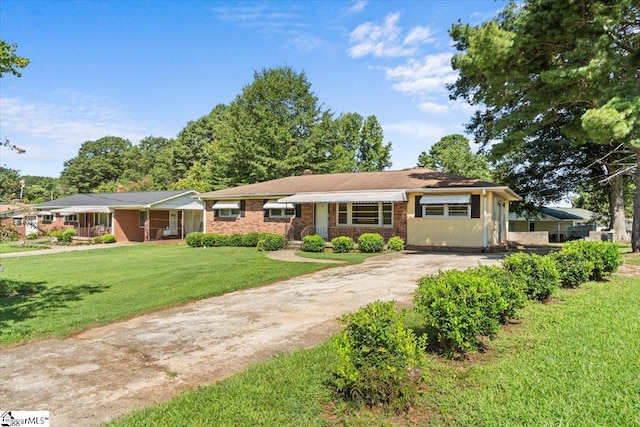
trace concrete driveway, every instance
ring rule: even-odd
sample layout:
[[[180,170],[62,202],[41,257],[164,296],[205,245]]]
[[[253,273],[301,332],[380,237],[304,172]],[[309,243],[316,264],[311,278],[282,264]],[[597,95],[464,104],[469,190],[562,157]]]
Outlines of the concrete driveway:
[[[49,339],[0,350],[0,402],[3,410],[50,410],[52,426],[72,425],[81,426],[96,425],[138,408],[169,399],[180,391],[220,380],[280,353],[313,346],[324,341],[339,330],[338,317],[376,300],[396,300],[399,305],[409,305],[418,279],[424,275],[451,268],[463,269],[481,264],[497,264],[503,256],[494,254],[445,254],[404,252],[378,256],[356,266],[341,266],[265,286],[203,300],[87,331],[66,339]]]

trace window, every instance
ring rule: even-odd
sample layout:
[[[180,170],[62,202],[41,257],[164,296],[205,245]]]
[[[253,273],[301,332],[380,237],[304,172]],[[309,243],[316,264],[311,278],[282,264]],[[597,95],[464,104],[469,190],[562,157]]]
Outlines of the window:
[[[393,203],[352,203],[350,204],[342,203],[337,205],[337,225],[342,226],[354,225],[357,226],[391,226],[393,223]]]
[[[288,209],[279,208],[275,209],[269,209],[269,217],[272,218],[290,218],[295,216],[295,209]]]
[[[23,224],[23,218],[13,218],[13,225],[16,226],[22,226]]]
[[[66,216],[66,222],[70,223],[71,222],[75,222],[75,223],[79,222],[79,218],[78,214],[71,214]]]
[[[147,218],[147,211],[139,211],[139,226],[140,228],[144,228],[146,224]]]
[[[106,227],[110,227],[110,214],[108,213],[94,213],[93,218],[93,223],[96,225],[102,225]]]
[[[240,209],[237,209],[234,208],[230,209],[218,209],[218,216],[224,218],[234,218],[240,216]]]
[[[42,215],[42,221],[45,222],[52,222],[53,220],[53,215],[47,214],[49,215]]]
[[[534,232],[535,230],[535,224],[534,222],[530,222],[529,225],[529,232]]]
[[[423,207],[423,217],[443,217],[466,218],[470,218],[470,213],[471,209],[470,204],[424,204]]]

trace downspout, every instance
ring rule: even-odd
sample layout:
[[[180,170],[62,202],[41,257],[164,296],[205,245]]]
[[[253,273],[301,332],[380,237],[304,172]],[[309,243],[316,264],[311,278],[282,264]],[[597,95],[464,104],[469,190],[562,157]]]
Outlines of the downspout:
[[[207,225],[207,210],[206,208],[207,202],[200,199],[203,204],[203,216],[202,214],[203,233],[206,233]]]
[[[482,223],[483,237],[482,239],[483,251],[486,251],[487,245],[488,247],[487,228],[486,220],[487,212],[487,194],[486,189],[482,189],[483,206]]]

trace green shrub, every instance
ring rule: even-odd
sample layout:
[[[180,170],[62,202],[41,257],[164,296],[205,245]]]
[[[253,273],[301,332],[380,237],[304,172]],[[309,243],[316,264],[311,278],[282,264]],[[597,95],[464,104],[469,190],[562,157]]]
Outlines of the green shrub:
[[[228,245],[234,247],[238,247],[243,246],[243,241],[244,237],[243,234],[239,233],[234,233],[229,236],[228,241]]]
[[[396,251],[400,251],[404,250],[405,244],[402,238],[398,236],[393,236],[388,240],[387,245],[388,249],[391,250]]]
[[[254,232],[250,232],[243,236],[243,239],[242,246],[247,247],[256,247],[258,243],[260,235],[260,233],[253,231]]]
[[[63,231],[60,235],[59,241],[63,242],[68,243],[72,242],[73,238],[77,233],[75,229],[70,228]]]
[[[476,349],[479,343],[479,336],[494,336],[500,325],[500,320],[508,306],[500,288],[492,279],[486,276],[475,274],[472,270],[463,271],[451,270],[441,272],[437,275],[423,277],[418,283],[418,289],[414,297],[417,309],[424,315],[428,327],[432,328],[432,335],[436,342],[434,344],[446,354],[451,355],[456,352],[461,353]]]
[[[526,295],[532,300],[545,301],[549,299],[553,292],[560,286],[559,275],[555,263],[551,258],[535,254],[519,253],[515,253],[504,258],[503,264],[506,270],[512,273],[517,279],[522,281]]]
[[[98,236],[94,236],[91,241],[94,244],[99,244],[103,243],[103,236],[101,235],[96,235]]]
[[[380,234],[376,233],[363,233],[358,240],[358,247],[361,252],[369,253],[382,252],[384,249],[384,239]]]
[[[302,242],[301,249],[306,252],[324,252],[326,242],[321,236],[317,235],[308,235],[303,238]]]
[[[39,236],[39,234],[38,232],[35,232],[28,234],[26,237],[27,240],[37,240]]]
[[[212,246],[217,247],[219,247],[228,246],[229,242],[229,236],[227,235],[216,234],[214,233],[212,238],[212,242],[213,242]]]
[[[216,237],[215,233],[203,233],[201,237],[201,245],[204,247],[211,247],[215,246],[216,238]]]
[[[493,283],[499,287],[506,304],[504,310],[499,313],[499,320],[501,324],[506,324],[508,319],[515,317],[517,311],[525,306],[527,299],[524,288],[524,283],[504,268],[497,266],[480,266],[469,270],[470,272],[479,276],[488,277]]]
[[[358,404],[366,404],[371,406],[382,404],[396,410],[405,409],[414,401],[418,393],[418,386],[423,377],[422,369],[425,363],[424,350],[424,341],[416,338],[412,331],[406,328],[395,308],[393,302],[383,302],[377,301],[355,312],[341,317],[341,323],[347,326],[333,339],[332,344],[339,358],[334,373],[334,380],[336,388],[343,397]]]
[[[116,241],[115,236],[112,234],[106,234],[101,237],[103,237],[102,241],[106,244],[115,243]]]
[[[594,263],[585,257],[584,253],[574,248],[565,248],[558,252],[554,252],[548,255],[555,262],[559,275],[561,286],[567,288],[572,288],[577,287],[589,280],[589,278],[594,269]]]
[[[593,269],[589,277],[590,280],[595,280],[602,281],[606,277],[616,272],[618,268],[622,263],[622,259],[619,252],[618,247],[615,243],[611,242],[595,241],[586,241],[576,240],[565,244],[562,250],[568,250],[573,249],[582,253],[588,261],[593,262]]]
[[[349,253],[354,247],[354,242],[352,238],[345,236],[340,236],[332,239],[331,242],[333,249],[334,253]]]
[[[279,250],[284,248],[286,244],[286,240],[283,235],[275,233],[261,233],[256,247],[257,247],[259,251],[274,251]]]
[[[185,237],[185,241],[188,246],[193,247],[202,247],[202,241],[203,233],[199,232],[190,232],[192,233],[188,233]]]

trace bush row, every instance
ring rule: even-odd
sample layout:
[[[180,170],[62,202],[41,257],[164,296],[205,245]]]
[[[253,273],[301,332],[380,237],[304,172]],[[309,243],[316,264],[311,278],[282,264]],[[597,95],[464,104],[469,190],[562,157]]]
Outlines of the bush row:
[[[358,248],[361,252],[370,253],[382,252],[385,248],[384,238],[379,233],[363,233],[358,240]],[[307,252],[322,252],[325,250],[326,242],[320,235],[310,235],[303,238],[301,249]],[[353,250],[355,246],[354,240],[346,236],[340,236],[332,239],[331,242],[334,253],[347,253]],[[398,251],[404,250],[404,242],[401,237],[395,236],[390,238],[387,244],[387,249]]]
[[[213,233],[192,232],[185,235],[185,240],[188,246],[193,247],[219,247],[224,246],[247,247],[256,247],[260,250],[272,251],[284,248],[286,243],[284,236],[274,233],[268,233],[250,232],[246,234],[236,233],[229,235],[225,235]]]
[[[565,245],[561,251],[542,256],[534,254],[518,253],[506,256],[502,266],[480,266],[463,271],[451,270],[421,278],[414,299],[416,310],[425,321],[425,334],[418,338],[404,324],[391,302],[377,302],[340,319],[346,326],[332,342],[338,358],[334,370],[334,384],[338,392],[348,400],[373,406],[382,404],[398,410],[411,403],[417,394],[424,364],[424,354],[427,344],[449,355],[461,354],[479,347],[481,337],[491,337],[529,301],[546,301],[558,286],[575,287],[588,280],[599,280],[615,272],[622,262],[617,246],[609,242],[574,241]]]
[[[68,229],[60,230],[53,230],[46,232],[47,236],[57,239],[58,242],[67,243],[72,243],[73,238],[76,234],[76,230],[72,228]]]

